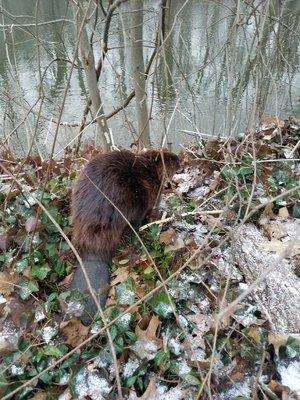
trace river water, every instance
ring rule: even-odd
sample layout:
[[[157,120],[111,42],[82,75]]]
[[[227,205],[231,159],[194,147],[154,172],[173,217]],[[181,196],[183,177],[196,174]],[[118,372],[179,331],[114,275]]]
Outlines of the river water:
[[[148,84],[148,102],[151,119],[151,135],[156,145],[170,143],[175,151],[190,144],[200,135],[228,136],[244,132],[254,127],[259,117],[264,114],[282,117],[291,116],[300,117],[300,74],[299,70],[300,30],[300,0],[233,1],[201,0],[171,0],[171,9],[167,10],[166,25],[168,37],[159,57],[155,61]],[[0,0],[0,137],[4,146],[24,155],[31,149],[47,157],[52,149],[53,141],[65,91],[70,74],[75,45],[75,29],[71,5],[67,0]],[[133,87],[130,69],[130,43],[128,37],[130,18],[128,4],[124,3],[112,18],[109,40],[109,50],[99,82],[105,113],[109,114],[115,108],[127,97]],[[59,127],[53,155],[59,156],[68,144],[76,144],[81,120],[87,97],[84,73],[77,62],[70,78],[70,83],[62,113],[62,123]],[[127,147],[134,142],[136,125],[134,99],[128,107],[108,120],[115,144]],[[144,54],[146,65],[154,46],[155,31],[159,16],[159,0],[144,1]],[[96,60],[99,56],[104,16],[100,9],[96,14],[91,7],[90,33],[94,31],[93,44]],[[91,125],[83,131],[82,140],[93,139],[96,125]],[[95,16],[99,22],[94,25]]]

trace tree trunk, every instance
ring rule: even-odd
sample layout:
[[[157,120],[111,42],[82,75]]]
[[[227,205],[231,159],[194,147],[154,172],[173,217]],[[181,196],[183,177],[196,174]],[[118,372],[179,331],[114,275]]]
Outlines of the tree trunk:
[[[131,45],[131,52],[132,74],[134,82],[134,86],[136,103],[136,114],[138,126],[138,148],[149,147],[150,145],[150,138],[149,119],[147,103],[146,83],[144,75],[143,41],[143,0],[130,0],[131,12],[131,27],[130,31]]]
[[[98,87],[93,50],[89,41],[86,29],[84,25],[80,37],[76,37],[79,42],[79,57],[85,72],[89,94],[91,101],[91,108],[98,127],[98,134],[95,141],[106,151],[110,151],[110,147],[111,143],[108,125],[105,116],[102,101]],[[83,15],[80,7],[77,11],[77,31],[79,32],[83,22]]]

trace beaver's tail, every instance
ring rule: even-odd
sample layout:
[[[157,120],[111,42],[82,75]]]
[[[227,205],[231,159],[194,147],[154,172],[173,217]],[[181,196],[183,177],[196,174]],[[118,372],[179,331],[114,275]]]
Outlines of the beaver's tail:
[[[82,261],[89,279],[91,285],[102,307],[105,303],[107,298],[107,293],[110,279],[109,276],[109,272],[107,262],[100,254],[86,253],[81,255]],[[90,293],[84,274],[80,265],[78,265],[76,269],[70,289],[77,289],[86,296],[85,309],[80,319],[85,324],[90,324],[93,318],[99,309]]]

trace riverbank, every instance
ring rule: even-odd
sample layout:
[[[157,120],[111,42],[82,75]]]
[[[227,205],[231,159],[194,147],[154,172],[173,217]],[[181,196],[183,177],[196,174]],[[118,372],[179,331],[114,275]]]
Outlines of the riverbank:
[[[178,399],[211,398],[216,399],[251,398],[262,394],[267,398],[299,398],[300,394],[299,307],[300,263],[299,228],[300,209],[299,164],[300,125],[298,121],[274,119],[266,122],[256,133],[237,140],[203,142],[182,152],[182,169],[166,187],[161,201],[159,218],[140,228],[138,233],[144,247],[132,233],[113,260],[111,267],[111,288],[104,312],[105,320],[96,321],[92,327],[85,327],[73,316],[78,314],[80,299],[76,293],[69,293],[68,288],[76,261],[64,236],[71,239],[72,226],[69,217],[70,192],[76,173],[94,153],[92,149],[76,157],[70,152],[60,161],[46,162],[34,156],[19,160],[6,153],[0,157],[4,172],[0,175],[1,217],[0,248],[0,309],[1,313],[0,340],[1,369],[0,374],[0,393],[4,398],[18,388],[15,399],[82,398],[116,398],[118,385],[126,399]],[[113,353],[105,334],[108,326],[113,344]]]

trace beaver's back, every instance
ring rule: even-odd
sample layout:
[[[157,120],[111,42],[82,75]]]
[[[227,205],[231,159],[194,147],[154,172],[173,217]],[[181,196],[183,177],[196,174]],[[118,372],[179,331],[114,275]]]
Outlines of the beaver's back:
[[[79,248],[98,251],[104,250],[109,253],[108,258],[115,249],[127,224],[124,218],[116,208],[118,208],[131,224],[136,225],[143,220],[147,212],[153,205],[152,194],[158,192],[160,184],[153,162],[142,156],[135,155],[127,150],[121,151],[115,151],[101,155],[90,161],[83,170],[74,186],[72,198],[72,217],[74,225],[73,239]]]

